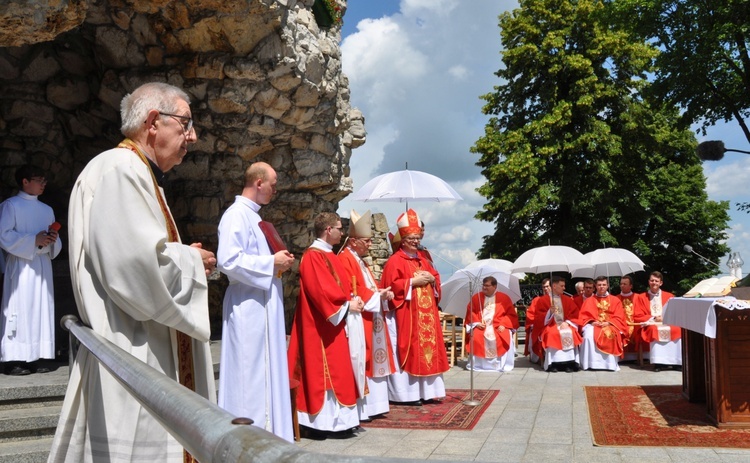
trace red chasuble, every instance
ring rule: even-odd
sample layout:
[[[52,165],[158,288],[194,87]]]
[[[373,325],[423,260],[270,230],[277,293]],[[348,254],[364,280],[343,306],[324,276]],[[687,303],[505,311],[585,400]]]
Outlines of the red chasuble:
[[[652,316],[648,291],[639,294],[634,302],[635,306],[635,321],[641,323],[649,320]],[[640,333],[640,337],[645,343],[650,344],[650,342],[664,342],[664,340],[659,338],[658,325],[646,325],[641,327]],[[681,338],[681,327],[668,325],[670,328],[670,340],[675,341]],[[666,305],[668,300],[674,297],[674,294],[661,290],[661,296],[662,308]]]
[[[391,287],[395,297],[389,304],[390,309],[395,311],[397,334],[398,359],[403,370],[414,376],[433,376],[449,370],[448,362],[442,334],[442,328],[439,317],[438,305],[440,286],[439,274],[426,259],[409,256],[401,249],[389,258],[384,268],[381,280],[382,287]],[[411,300],[406,300],[408,290],[410,286],[410,280],[418,270],[429,271],[435,278],[435,284],[411,289]],[[434,296],[437,289],[438,297]]]
[[[543,350],[550,347],[563,351],[563,347],[562,341],[558,327],[554,317],[551,317],[547,324],[542,326],[547,313],[551,306],[551,299],[550,295],[540,296],[538,303],[539,311],[545,313],[538,321],[540,328],[540,350],[543,354],[539,357],[544,359]],[[563,295],[560,298],[562,305],[564,320],[568,320],[578,325],[579,309],[573,298]],[[579,346],[583,341],[575,326],[570,326],[572,333],[573,346]]]
[[[632,352],[631,353],[637,352],[638,341],[640,334],[640,326],[635,325],[635,301],[638,296],[636,293],[632,293],[628,296],[622,296],[621,294],[616,296],[621,302],[627,325],[627,330],[624,339],[624,353]]]
[[[351,363],[344,321],[335,326],[327,320],[337,313],[343,304],[350,300],[351,288],[350,284],[346,279],[346,273],[335,254],[311,248],[304,253],[300,263],[300,288],[288,351],[290,377],[300,381],[297,397],[297,410],[310,414],[318,414],[323,407],[326,391],[332,390],[338,402],[343,406],[350,407],[356,405],[357,393],[355,378]]]
[[[594,326],[594,339],[597,347],[601,352],[617,356],[622,356],[623,352],[623,337],[627,330],[624,313],[621,302],[617,297],[610,295],[601,297],[595,295],[586,299],[581,309],[579,318],[581,328],[592,321],[608,322],[611,324],[603,328],[598,326]]]
[[[510,330],[517,330],[520,326],[515,308],[510,298],[505,294],[498,291],[493,297],[495,305],[494,314],[491,324],[485,319],[486,328],[482,329],[476,327],[472,332],[472,341],[468,348],[468,352],[478,357],[490,359],[501,357],[508,352],[512,339]],[[481,292],[473,295],[471,300],[467,307],[467,311],[464,323],[474,324],[483,320],[484,306],[487,297]],[[485,331],[490,329],[494,330],[496,348],[492,350],[487,350]],[[499,331],[500,326],[506,327],[503,331]]]
[[[383,312],[374,313],[364,311],[362,315],[364,327],[366,350],[366,357],[365,372],[367,377],[373,378],[373,355],[383,360],[377,363],[383,363],[387,355],[389,367],[389,371],[378,372],[377,378],[383,376],[396,372],[395,363],[390,346],[390,340],[388,331],[386,328],[384,316]],[[349,249],[346,249],[337,256],[345,270],[347,280],[351,282],[354,275],[356,282],[356,294],[366,303],[373,296],[374,292],[366,286],[366,280],[362,275],[362,271],[359,263]],[[386,342],[385,346],[378,347],[373,350],[373,331],[383,332]],[[375,280],[374,275],[370,274],[374,282]],[[367,271],[371,272],[368,266]]]

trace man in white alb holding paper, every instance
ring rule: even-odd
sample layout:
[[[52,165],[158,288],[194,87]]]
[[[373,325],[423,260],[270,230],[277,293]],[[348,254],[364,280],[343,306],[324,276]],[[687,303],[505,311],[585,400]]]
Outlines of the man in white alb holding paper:
[[[292,418],[286,349],[286,342],[282,284],[279,273],[289,269],[294,264],[294,257],[286,250],[273,253],[259,225],[261,219],[258,213],[262,205],[268,204],[276,191],[277,175],[271,166],[263,162],[256,162],[245,170],[245,185],[242,192],[224,214],[219,225],[219,244],[217,254],[217,266],[229,279],[230,284],[225,294],[223,308],[223,323],[218,405],[235,415],[253,419],[254,424],[289,441],[293,440]]]

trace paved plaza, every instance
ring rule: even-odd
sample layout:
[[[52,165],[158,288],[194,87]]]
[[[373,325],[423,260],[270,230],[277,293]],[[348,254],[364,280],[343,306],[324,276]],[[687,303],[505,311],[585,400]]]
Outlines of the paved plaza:
[[[499,389],[499,393],[472,431],[463,431],[386,429],[370,428],[349,439],[317,441],[303,439],[300,445],[311,451],[341,455],[395,457],[431,460],[463,461],[514,462],[599,462],[610,463],[623,462],[652,463],[683,462],[727,462],[744,463],[750,461],[750,450],[710,448],[642,447],[595,447],[592,442],[584,386],[633,385],[681,385],[681,373],[676,371],[653,372],[648,364],[641,368],[633,364],[622,364],[620,372],[592,371],[547,373],[523,357],[517,357],[515,369],[509,373],[474,373],[474,389]],[[446,387],[450,389],[468,389],[470,385],[470,372],[463,369],[460,363],[445,374]]]

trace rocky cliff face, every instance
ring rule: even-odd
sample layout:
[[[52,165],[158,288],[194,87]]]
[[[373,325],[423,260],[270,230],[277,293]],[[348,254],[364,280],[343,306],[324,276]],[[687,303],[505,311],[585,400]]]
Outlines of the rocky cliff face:
[[[207,248],[216,249],[216,230],[221,214],[241,190],[243,169],[252,161],[265,160],[279,173],[279,193],[272,204],[262,210],[264,218],[273,222],[296,256],[312,241],[311,220],[319,211],[336,210],[338,202],[352,190],[348,167],[352,149],[365,143],[364,116],[349,104],[348,80],[341,70],[338,26],[323,30],[312,14],[313,0],[58,0],[29,2],[13,0],[0,4],[0,164],[2,171],[0,195],[4,198],[13,193],[15,166],[28,162],[47,169],[49,183],[43,200],[50,204],[65,226],[67,215],[67,199],[74,179],[89,159],[119,142],[119,103],[123,96],[145,81],[166,81],[184,89],[189,94],[199,140],[183,163],[168,174],[167,196],[185,242],[202,241]],[[287,308],[291,311],[297,287],[294,271],[286,277]],[[222,281],[213,282],[212,312],[220,315]],[[344,10],[347,1],[337,0]]]

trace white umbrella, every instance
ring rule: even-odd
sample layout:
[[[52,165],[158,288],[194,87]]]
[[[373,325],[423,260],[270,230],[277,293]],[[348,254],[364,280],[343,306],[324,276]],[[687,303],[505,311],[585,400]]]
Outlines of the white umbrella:
[[[593,267],[593,276],[622,276],[631,273],[644,270],[644,263],[633,252],[620,248],[603,248],[588,253],[584,255]],[[590,274],[582,274],[579,272],[572,272],[572,277],[586,277]]]
[[[351,200],[369,202],[377,201],[390,202],[402,202],[417,201],[431,201],[435,202],[450,201],[457,201],[463,199],[451,186],[438,177],[424,172],[411,170],[403,170],[380,175],[372,179],[351,196]]]
[[[455,315],[460,318],[464,318],[466,314],[466,308],[470,301],[472,296],[481,289],[483,279],[489,276],[495,277],[498,283],[497,290],[508,295],[514,303],[521,298],[519,279],[515,276],[490,266],[481,266],[483,267],[466,268],[459,270],[441,285],[441,295],[440,306],[444,312]]]
[[[590,277],[594,276],[592,267],[588,259],[581,253],[573,248],[566,246],[550,245],[531,249],[523,253],[514,263],[512,267],[512,272],[540,273],[561,272],[575,273]]]
[[[501,259],[489,258],[487,259],[482,259],[471,263],[464,268],[469,269],[483,267],[491,267],[500,271],[507,273],[511,273],[520,280],[523,280],[526,276],[526,274],[521,272],[517,273],[513,273],[512,270],[513,263],[507,260]]]

